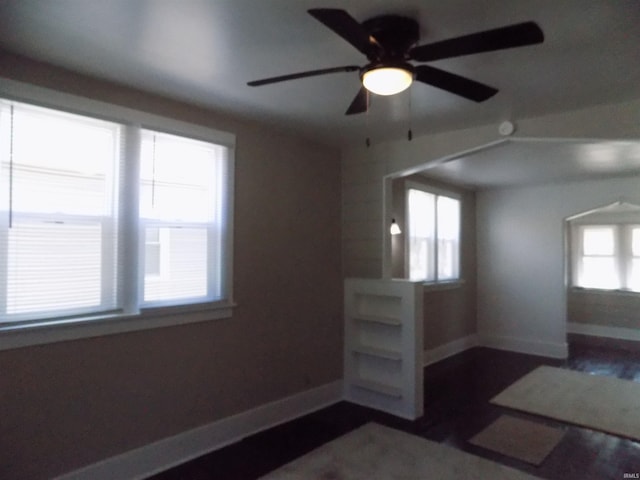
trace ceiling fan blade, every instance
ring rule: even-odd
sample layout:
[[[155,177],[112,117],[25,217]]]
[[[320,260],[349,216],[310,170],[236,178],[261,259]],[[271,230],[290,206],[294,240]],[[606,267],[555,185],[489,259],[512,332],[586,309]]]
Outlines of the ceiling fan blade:
[[[258,86],[280,82],[297,79],[308,77],[335,73],[359,71],[361,67],[355,66],[341,66],[343,67],[338,67],[314,70],[279,76],[247,82],[247,86]]]
[[[411,59],[424,62],[478,53],[498,50],[541,43],[544,41],[544,34],[538,25],[533,22],[525,22],[454,38],[421,46],[415,47],[408,52]]]
[[[415,68],[416,74],[416,80],[477,102],[481,102],[491,97],[499,91],[494,88],[472,80],[426,65],[422,65]]]
[[[366,88],[362,86],[347,110],[345,115],[349,115],[363,113],[368,110],[369,98],[369,94]]]
[[[353,18],[350,14],[345,11],[340,9],[322,8],[310,9],[307,12],[368,57],[373,56],[380,48],[375,39],[369,35],[362,25]]]

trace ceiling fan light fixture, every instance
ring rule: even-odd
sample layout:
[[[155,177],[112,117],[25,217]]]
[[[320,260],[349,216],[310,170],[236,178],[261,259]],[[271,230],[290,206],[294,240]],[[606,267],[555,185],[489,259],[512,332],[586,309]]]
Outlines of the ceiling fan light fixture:
[[[369,62],[365,66],[351,65],[305,71],[247,82],[252,87],[322,75],[346,72],[360,72],[361,87],[344,115],[362,114],[368,111],[370,92],[379,95],[393,95],[408,89],[414,80],[475,102],[483,102],[498,93],[497,89],[462,76],[428,65],[414,65],[408,62],[427,62],[536,44],[544,41],[544,33],[535,22],[529,21],[455,37],[417,46],[421,27],[415,19],[398,15],[381,15],[359,22],[346,11],[338,8],[310,8],[309,14],[340,37],[365,56]]]
[[[362,83],[367,90],[378,95],[382,95],[387,96],[399,93],[407,89],[412,84],[414,76],[413,70],[409,68],[411,66],[377,66],[365,71],[362,76]]]

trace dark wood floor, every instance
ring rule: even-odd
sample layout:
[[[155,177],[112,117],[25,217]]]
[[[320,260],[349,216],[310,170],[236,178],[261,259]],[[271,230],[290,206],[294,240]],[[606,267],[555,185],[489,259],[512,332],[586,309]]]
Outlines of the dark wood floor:
[[[579,341],[571,343],[569,359],[561,361],[482,348],[476,348],[433,365],[425,369],[425,416],[413,423],[345,402],[340,403],[250,437],[237,443],[155,476],[148,480],[243,480],[254,479],[370,421],[376,422],[422,436],[547,479],[580,480],[606,480],[623,479],[625,473],[640,473],[640,443],[539,417],[518,413],[489,404],[490,399],[513,382],[538,366],[546,364],[581,371],[608,375],[640,382],[640,351]],[[567,431],[562,441],[540,466],[536,467],[469,444],[467,440],[506,412],[513,415],[560,427]]]

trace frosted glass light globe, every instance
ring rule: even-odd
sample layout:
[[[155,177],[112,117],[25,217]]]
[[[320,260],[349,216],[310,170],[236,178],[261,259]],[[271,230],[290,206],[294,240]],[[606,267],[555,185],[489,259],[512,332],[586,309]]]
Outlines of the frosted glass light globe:
[[[402,68],[392,67],[381,67],[369,70],[364,73],[362,78],[362,82],[366,89],[373,93],[380,95],[393,95],[402,92],[410,86],[413,80],[413,75],[411,71]]]

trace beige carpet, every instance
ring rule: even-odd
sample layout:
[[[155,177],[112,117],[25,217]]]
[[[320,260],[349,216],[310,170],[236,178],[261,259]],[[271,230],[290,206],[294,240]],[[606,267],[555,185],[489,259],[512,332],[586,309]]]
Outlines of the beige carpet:
[[[523,377],[491,400],[495,404],[556,419],[565,422],[633,439],[640,440],[640,383],[546,366],[542,366]]]
[[[375,424],[370,423],[339,438],[284,466],[265,476],[262,480],[420,480],[481,480],[532,480],[537,478],[519,471],[482,458],[405,433]]]
[[[503,415],[482,431],[468,441],[473,444],[534,465],[540,465],[561,440],[565,434],[563,430],[527,420],[522,419],[507,415]]]

